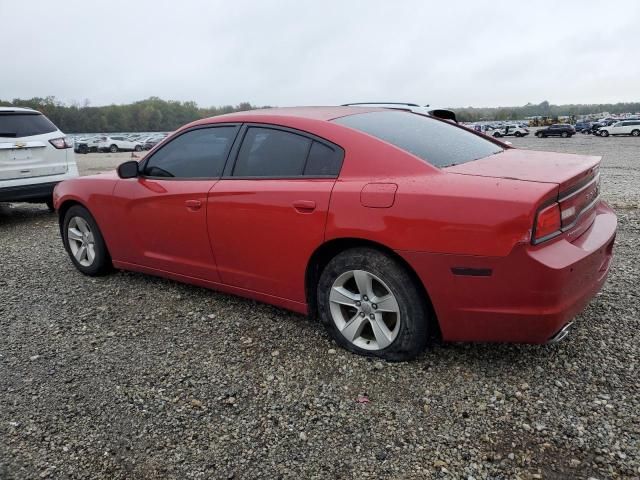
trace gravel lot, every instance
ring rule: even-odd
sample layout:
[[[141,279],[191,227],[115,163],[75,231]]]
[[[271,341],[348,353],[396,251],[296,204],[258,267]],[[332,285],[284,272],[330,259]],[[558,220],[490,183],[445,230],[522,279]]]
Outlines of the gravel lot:
[[[320,327],[304,317],[258,303],[144,275],[123,272],[92,280],[77,273],[62,248],[55,216],[39,205],[0,205],[0,478],[221,478],[225,479],[282,478],[424,478],[485,479],[640,478],[640,395],[637,267],[640,263],[640,140],[632,138],[597,138],[579,135],[569,139],[513,139],[514,146],[603,156],[603,193],[620,215],[613,270],[604,289],[577,320],[577,326],[564,342],[551,346],[448,344],[435,346],[411,363],[389,364],[358,357],[338,349]],[[130,154],[77,156],[84,175],[126,161]]]

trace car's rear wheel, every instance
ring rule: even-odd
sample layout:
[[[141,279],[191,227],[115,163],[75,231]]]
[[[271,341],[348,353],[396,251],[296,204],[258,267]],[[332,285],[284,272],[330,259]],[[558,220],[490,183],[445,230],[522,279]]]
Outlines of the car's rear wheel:
[[[518,131],[516,131],[514,135],[517,137],[522,137],[522,133]]]
[[[116,146],[115,144],[110,146],[109,151],[112,153],[117,153],[119,149],[118,150],[117,144]]]
[[[424,296],[404,266],[391,257],[373,248],[353,248],[340,253],[329,262],[322,272],[317,290],[318,308],[321,319],[336,342],[352,352],[379,357],[391,361],[403,361],[417,356],[424,348],[427,342],[428,312]]]
[[[493,135],[493,137],[497,138],[501,137],[501,134],[499,132],[495,132]]]
[[[636,137],[640,136],[640,130],[636,129],[631,132],[631,135]]]
[[[609,136],[609,132],[605,130],[601,131],[600,132],[600,136],[604,137],[608,137]]]
[[[87,209],[79,205],[74,205],[65,214],[62,231],[65,248],[76,268],[81,272],[90,276],[102,275],[111,269],[111,260],[102,235],[98,226],[94,219]]]
[[[49,198],[45,199],[45,203],[50,213],[55,211],[53,199],[52,197],[47,197]]]
[[[562,132],[561,135],[562,138],[566,138],[570,135],[566,132]]]
[[[137,153],[138,152],[142,151],[142,146],[140,145],[136,145],[134,149]]]
[[[536,135],[539,138],[543,138],[546,136],[541,132],[537,132]]]

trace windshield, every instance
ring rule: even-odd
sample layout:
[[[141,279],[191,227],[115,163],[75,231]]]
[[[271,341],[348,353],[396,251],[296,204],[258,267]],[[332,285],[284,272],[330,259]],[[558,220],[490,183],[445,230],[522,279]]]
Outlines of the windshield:
[[[379,111],[350,115],[333,120],[334,122],[371,135],[396,146],[420,158],[426,162],[438,167],[444,167],[461,164],[489,156],[504,151],[502,147],[466,129],[449,123],[445,121],[437,120],[426,116],[403,111]]]

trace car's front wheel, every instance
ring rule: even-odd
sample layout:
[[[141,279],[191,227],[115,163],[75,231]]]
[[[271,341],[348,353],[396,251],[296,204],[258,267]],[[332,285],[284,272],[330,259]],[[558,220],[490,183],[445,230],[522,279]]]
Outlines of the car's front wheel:
[[[516,131],[514,135],[517,137],[522,137],[522,133],[517,131]]]
[[[600,136],[604,137],[608,137],[609,136],[609,132],[605,130],[601,131],[600,132]]]
[[[636,129],[631,132],[632,137],[633,136],[636,137],[640,136],[640,130]]]
[[[102,235],[94,219],[87,209],[79,205],[74,205],[65,214],[62,231],[64,246],[72,261],[78,270],[86,275],[93,276],[101,275],[108,272],[111,267],[111,260]]]
[[[562,138],[566,138],[570,135],[566,132],[562,132],[561,135]]]
[[[135,151],[138,152],[142,151],[142,146],[140,145],[136,145],[134,148]]]
[[[393,258],[373,248],[353,248],[340,253],[329,262],[322,272],[317,290],[318,308],[321,319],[336,342],[345,348],[356,353],[375,356],[392,361],[408,360],[418,355],[426,346],[428,329],[428,309],[424,296],[404,266]]]
[[[116,146],[115,144],[110,146],[109,151],[112,153],[117,153],[119,149],[118,150],[117,144]]]

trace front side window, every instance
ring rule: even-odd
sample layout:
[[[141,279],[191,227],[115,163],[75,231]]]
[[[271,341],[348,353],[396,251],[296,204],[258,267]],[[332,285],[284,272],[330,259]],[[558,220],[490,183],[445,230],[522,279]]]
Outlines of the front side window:
[[[398,147],[420,158],[426,162],[437,167],[445,167],[465,163],[499,153],[504,151],[502,147],[464,128],[459,127],[445,121],[438,120],[422,115],[400,111],[383,111],[356,114],[338,118],[332,121],[341,125],[366,133]]]
[[[144,168],[144,175],[152,177],[203,178],[215,178],[221,176],[229,151],[237,133],[238,127],[234,126],[222,126],[197,129],[189,131],[168,142],[149,159]]]

